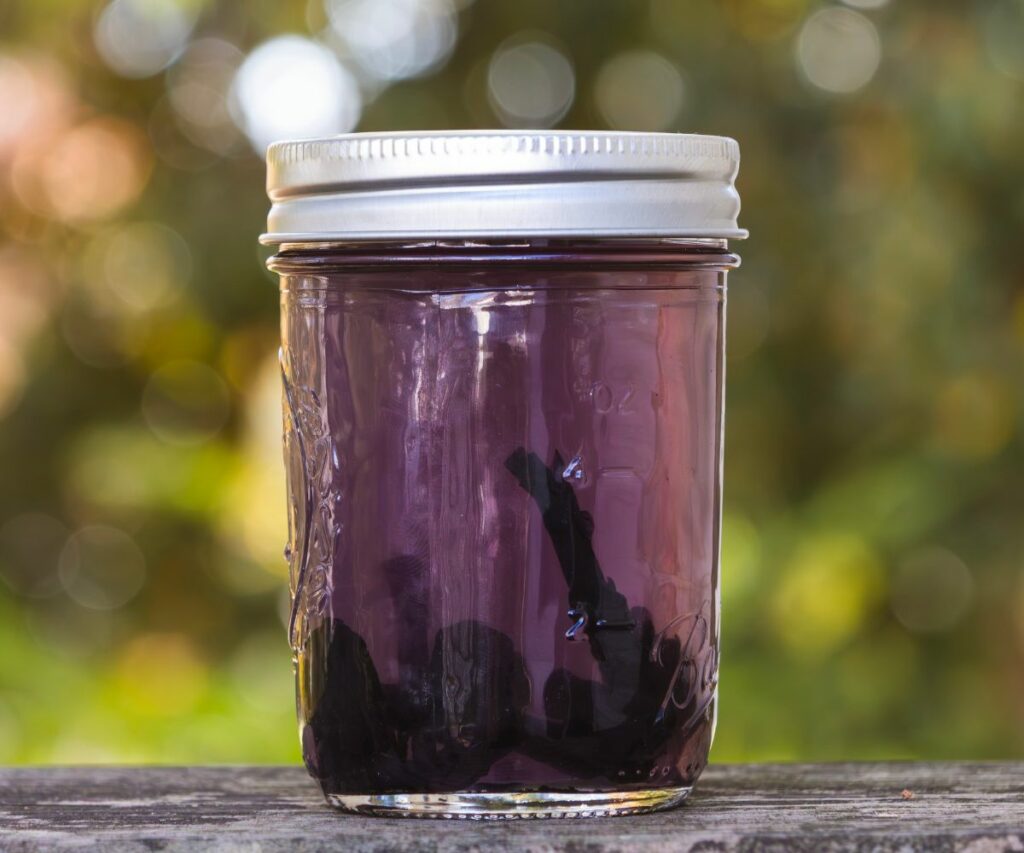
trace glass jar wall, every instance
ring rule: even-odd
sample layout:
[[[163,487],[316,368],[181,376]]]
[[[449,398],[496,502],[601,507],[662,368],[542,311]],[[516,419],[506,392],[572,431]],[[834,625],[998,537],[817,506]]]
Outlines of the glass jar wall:
[[[713,731],[718,665],[718,573],[726,270],[737,263],[721,240],[529,240],[308,243],[283,245],[271,266],[281,274],[285,428],[293,605],[290,628],[304,759],[330,802],[347,810],[456,816],[572,815],[629,812],[668,806],[685,797],[707,761]]]

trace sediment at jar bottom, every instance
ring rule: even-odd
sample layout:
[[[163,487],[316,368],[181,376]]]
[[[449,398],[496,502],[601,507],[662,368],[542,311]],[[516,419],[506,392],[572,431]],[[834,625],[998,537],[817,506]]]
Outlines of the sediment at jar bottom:
[[[705,765],[711,738],[711,708],[684,729],[679,728],[682,712],[674,706],[659,717],[658,709],[639,696],[633,713],[616,726],[601,729],[593,720],[594,685],[570,684],[568,675],[556,670],[545,685],[546,719],[529,714],[529,686],[520,659],[509,638],[478,622],[460,622],[439,633],[431,658],[436,668],[404,684],[382,684],[362,639],[341,622],[318,628],[313,644],[329,649],[322,669],[323,691],[303,726],[303,755],[308,770],[327,794],[385,794],[462,792],[604,792],[692,786]],[[468,641],[478,652],[471,672],[462,674],[473,685],[458,717],[451,718],[440,683],[450,677],[437,664],[446,657],[447,646],[461,646]]]
[[[384,682],[363,638],[341,619],[328,619],[313,627],[297,658],[304,761],[327,795],[372,795],[456,792],[598,792],[690,787],[704,767],[710,746],[717,657],[702,617],[675,620],[679,632],[657,631],[647,610],[632,606],[603,572],[591,545],[593,522],[577,503],[572,487],[562,479],[563,460],[557,454],[551,466],[519,447],[504,465],[536,502],[565,575],[571,614],[578,616],[578,637],[571,628],[564,641],[585,640],[595,661],[597,678],[586,679],[560,668],[552,669],[542,685],[544,714],[535,713],[530,677],[517,640],[479,620],[459,621],[438,630],[428,650],[400,668],[397,681]],[[418,572],[418,562],[390,560],[387,572]],[[413,577],[396,589],[415,588]],[[544,627],[525,625],[524,632]]]

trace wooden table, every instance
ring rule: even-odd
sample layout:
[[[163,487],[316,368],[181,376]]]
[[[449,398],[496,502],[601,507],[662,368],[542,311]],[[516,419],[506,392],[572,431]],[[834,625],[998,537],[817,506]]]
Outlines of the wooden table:
[[[0,850],[201,851],[471,851],[483,849],[599,853],[606,851],[762,850],[969,851],[973,853],[1024,852],[1024,764],[891,763],[887,764],[769,765],[713,766],[705,772],[691,801],[677,810],[653,815],[607,819],[485,822],[366,818],[339,814],[326,807],[302,769],[293,767],[181,768],[49,768],[0,770]]]

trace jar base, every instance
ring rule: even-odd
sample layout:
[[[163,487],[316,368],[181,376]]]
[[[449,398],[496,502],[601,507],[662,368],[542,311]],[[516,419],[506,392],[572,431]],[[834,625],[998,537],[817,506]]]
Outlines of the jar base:
[[[629,791],[590,793],[535,792],[481,793],[460,792],[441,794],[397,794],[351,795],[329,794],[325,798],[331,806],[344,812],[371,816],[452,819],[487,820],[602,817],[639,814],[668,809],[680,804],[689,796],[692,786]]]

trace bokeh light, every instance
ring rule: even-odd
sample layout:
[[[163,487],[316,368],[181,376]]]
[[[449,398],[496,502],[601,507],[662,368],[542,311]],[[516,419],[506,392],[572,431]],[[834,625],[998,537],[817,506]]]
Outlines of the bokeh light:
[[[805,13],[812,5],[810,0],[722,0],[723,10],[732,29],[748,41],[759,43],[776,41],[787,35],[799,24]],[[669,26],[674,31],[688,24],[688,7],[673,0],[655,0],[654,8],[658,13],[655,25]]]
[[[276,661],[283,666],[288,666],[290,654],[286,645],[281,643],[279,633],[275,631],[256,635],[242,643],[231,659],[229,671],[232,686],[249,706],[258,713],[279,713],[282,706],[288,707],[293,700],[294,691],[291,685],[277,676],[273,666],[268,666],[268,662]]]
[[[177,117],[180,128],[193,143],[216,153],[225,154],[233,153],[241,137],[230,113],[230,95],[232,82],[245,56],[236,46],[226,40],[217,38],[202,38],[194,41],[168,72],[168,97]]]
[[[761,567],[763,546],[756,526],[744,515],[736,511],[726,510],[723,514],[722,528],[723,534],[723,542],[727,543],[722,553],[722,565],[721,576],[723,600],[731,603],[737,603],[757,588],[757,573]]]
[[[76,116],[78,105],[65,69],[62,64],[52,57],[29,51],[21,51],[16,53],[0,52],[0,95],[8,107],[0,118],[0,164],[21,148],[38,143],[68,125]]]
[[[0,247],[0,338],[8,341],[13,345],[22,345],[43,327],[58,296],[57,288],[44,261],[26,247],[12,243]]]
[[[94,664],[98,656],[109,650],[114,640],[117,627],[113,618],[118,611],[84,607],[65,594],[47,598],[45,607],[36,606],[25,610],[24,621],[26,636],[32,643],[53,656],[54,662],[60,667],[69,664],[80,668],[84,665]]]
[[[850,93],[862,88],[874,77],[881,61],[881,42],[875,26],[868,18],[851,10],[839,8],[827,8],[814,13],[803,26],[797,44],[797,56],[799,65],[809,82],[821,89],[835,93]]]
[[[285,515],[277,510],[285,503],[283,459],[278,426],[281,396],[280,364],[275,352],[265,359],[251,378],[249,404],[245,419],[243,438],[247,463],[238,473],[225,496],[220,523],[221,537],[224,547],[248,559],[261,569],[281,579],[287,578],[288,568],[282,553],[288,536]],[[268,499],[257,504],[245,500],[245,495],[265,494]],[[258,577],[249,582],[257,587],[261,582]]]
[[[325,9],[332,28],[362,73],[372,81],[393,81],[421,76],[439,67],[450,55],[456,40],[456,10],[451,0],[325,0]]]
[[[56,289],[43,262],[24,248],[11,244],[0,248],[0,419],[18,403],[26,376],[25,353],[34,337],[45,325],[57,296]]]
[[[575,77],[572,65],[564,53],[549,43],[517,36],[499,48],[491,60],[488,71],[488,82],[491,105],[503,123],[509,127],[549,127],[558,123],[569,110],[575,96]]]
[[[178,716],[194,710],[206,687],[207,669],[190,637],[177,633],[144,633],[135,637],[126,645],[117,658],[114,678],[120,700],[133,712],[146,716]]]
[[[110,69],[125,77],[138,78],[151,76],[163,70],[179,56],[186,44],[193,25],[192,7],[175,0],[111,0],[96,19],[94,38],[97,50]]]
[[[291,35],[278,37],[262,44],[246,57],[233,82],[232,103],[235,120],[248,137],[254,149],[261,155],[271,142],[291,138],[301,138],[342,133],[354,128],[362,111],[362,100],[356,80],[328,48],[311,39]]]
[[[83,432],[68,452],[67,491],[75,502],[99,514],[130,515],[143,511],[153,513],[171,513],[177,518],[205,519],[217,513],[223,500],[224,490],[236,468],[236,461],[231,453],[217,441],[198,444],[168,444],[143,426],[118,428],[98,427]],[[140,477],[138,471],[146,471],[146,477]]]
[[[191,259],[188,247],[179,234],[162,224],[153,222],[135,222],[99,233],[87,246],[83,267],[87,283],[93,296],[103,309],[124,312],[131,314],[149,311],[171,304],[188,281],[191,274]]]
[[[6,340],[0,337],[0,419],[17,405],[26,377],[26,370],[24,361],[19,352]]]
[[[685,101],[685,84],[681,71],[664,57],[652,51],[632,50],[618,55],[607,61],[598,73],[595,86],[595,98],[602,115],[611,128],[641,131],[663,131],[672,127],[680,117]]]
[[[987,11],[984,22],[985,43],[992,62],[1000,71],[1014,78],[1024,81],[1024,5],[1018,0],[997,0]]]
[[[0,578],[18,595],[34,598],[54,596],[62,590],[58,572],[60,555],[70,532],[59,520],[41,513],[24,513],[8,520],[0,529]]]
[[[813,658],[825,655],[855,634],[880,596],[882,588],[882,574],[879,559],[867,542],[853,534],[824,533],[800,542],[779,583],[773,602],[773,613],[777,632],[796,656]]]
[[[973,578],[968,568],[961,559],[950,551],[933,547],[919,550],[908,555],[899,567],[891,586],[891,607],[898,620],[909,630],[918,633],[929,633],[949,630],[962,618],[970,605],[973,589]]]
[[[152,164],[148,143],[137,126],[124,120],[111,118],[96,118],[81,123],[53,140],[52,145],[39,149],[23,150],[15,161],[13,181],[16,192],[27,207],[69,223],[80,224],[106,218],[138,199],[149,177]]]
[[[1014,399],[1012,389],[997,377],[974,373],[951,378],[942,388],[936,398],[934,406],[934,442],[939,449],[952,456],[970,459],[989,457],[1001,450],[1013,435],[1015,427],[1014,416]]]
[[[25,143],[43,137],[66,120],[72,105],[65,76],[55,61],[30,54],[16,54],[0,52],[0,103],[4,103],[4,109],[0,115],[0,165]]]
[[[61,337],[72,354],[81,362],[92,367],[109,369],[123,365],[136,355],[138,350],[137,342],[130,335],[123,314],[111,312],[105,304],[96,304],[97,300],[90,298],[73,302],[74,308],[65,312],[59,321]]]
[[[35,106],[32,77],[22,63],[10,56],[0,55],[0,98],[6,106],[3,117],[0,121],[0,151],[20,134],[32,119]]]
[[[146,423],[156,436],[169,444],[184,445],[198,444],[210,439],[222,428],[229,414],[230,399],[227,385],[215,370],[199,362],[187,360],[177,360],[164,365],[152,374],[143,391],[141,407]]]
[[[124,531],[106,525],[91,525],[79,529],[68,539],[60,554],[58,571],[61,584],[68,596],[83,607],[98,610],[116,609],[128,603],[140,590],[145,582],[146,570],[145,558],[135,541]]]

